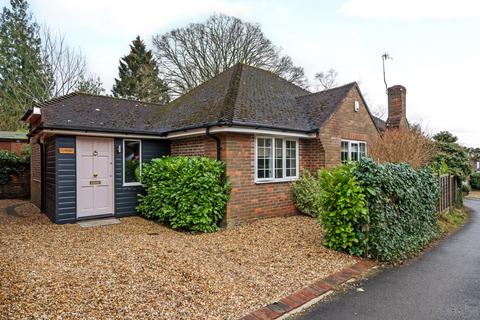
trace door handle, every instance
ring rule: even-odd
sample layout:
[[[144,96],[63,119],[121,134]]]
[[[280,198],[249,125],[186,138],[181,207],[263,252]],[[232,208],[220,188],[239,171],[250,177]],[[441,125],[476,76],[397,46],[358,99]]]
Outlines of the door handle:
[[[93,177],[97,177],[99,175],[97,173],[93,173]]]

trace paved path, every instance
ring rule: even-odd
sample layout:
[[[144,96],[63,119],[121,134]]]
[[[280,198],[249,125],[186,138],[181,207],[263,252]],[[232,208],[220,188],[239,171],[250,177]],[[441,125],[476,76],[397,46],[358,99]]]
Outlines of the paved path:
[[[352,290],[344,294],[338,294],[329,302],[319,303],[298,318],[303,320],[312,319],[353,319],[357,320],[370,319],[426,319],[480,319],[480,201],[466,200],[465,204],[474,211],[471,216],[471,220],[464,228],[432,250],[410,264],[402,267],[389,269],[366,281],[361,286],[366,292],[360,292]]]

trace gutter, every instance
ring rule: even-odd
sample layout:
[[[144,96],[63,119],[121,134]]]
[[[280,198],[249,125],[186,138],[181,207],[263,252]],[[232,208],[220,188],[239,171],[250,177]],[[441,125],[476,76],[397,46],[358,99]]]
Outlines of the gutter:
[[[221,144],[220,137],[219,137],[216,135],[212,135],[210,132],[210,127],[209,125],[206,129],[206,133],[205,131],[206,136],[216,141],[216,159],[219,161],[221,161]]]

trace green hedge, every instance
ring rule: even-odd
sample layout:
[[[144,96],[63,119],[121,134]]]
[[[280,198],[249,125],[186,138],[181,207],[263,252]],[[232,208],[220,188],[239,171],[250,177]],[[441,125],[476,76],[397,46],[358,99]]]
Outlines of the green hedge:
[[[480,190],[480,173],[475,173],[471,175],[471,179],[470,181],[472,189],[479,190]]]
[[[437,213],[437,207],[439,192],[438,179],[431,169],[414,170],[407,164],[377,164],[369,159],[363,159],[358,163],[344,165],[330,171],[323,171],[321,176],[322,182],[322,211],[320,217],[324,228],[325,238],[324,242],[327,247],[352,254],[387,261],[402,260],[427,244],[438,234]]]
[[[30,164],[30,158],[29,154],[25,154],[25,155],[21,157],[10,151],[0,150],[0,185],[7,184],[10,179],[11,175],[17,174],[22,171],[28,168]]]
[[[142,169],[142,182],[145,186],[146,194],[139,196],[139,204],[137,208],[142,215],[148,218],[156,219],[169,224],[172,228],[190,231],[212,232],[217,230],[225,212],[226,204],[229,198],[229,185],[226,181],[225,174],[225,167],[222,162],[200,157],[165,157],[160,159],[155,159],[145,165]]]
[[[365,249],[364,255],[386,261],[404,259],[430,242],[438,234],[437,207],[440,191],[437,177],[430,168],[415,170],[406,164],[377,164],[369,159],[364,159],[357,164],[353,172],[365,193],[368,204],[370,222],[367,233],[368,245]]]

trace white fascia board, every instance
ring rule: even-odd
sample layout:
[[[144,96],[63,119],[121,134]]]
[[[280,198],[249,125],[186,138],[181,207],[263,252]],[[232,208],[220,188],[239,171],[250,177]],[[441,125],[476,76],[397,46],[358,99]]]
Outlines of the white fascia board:
[[[221,133],[225,132],[236,133],[241,133],[262,135],[281,136],[285,137],[308,138],[314,138],[317,136],[316,133],[299,133],[280,130],[275,130],[257,129],[245,127],[233,126],[211,126],[209,132],[212,133]],[[207,130],[206,128],[200,128],[198,129],[187,130],[180,132],[176,132],[168,134],[167,138],[171,139],[202,135],[206,134]]]
[[[66,135],[82,136],[103,137],[121,138],[142,139],[165,140],[166,138],[162,136],[147,135],[135,134],[108,133],[100,132],[88,131],[66,130],[47,129],[43,129],[43,132],[48,133]]]

